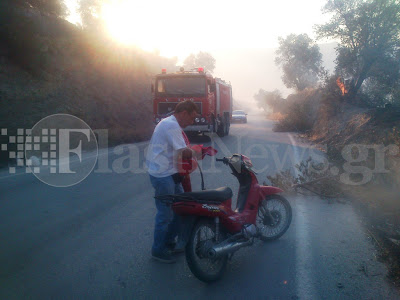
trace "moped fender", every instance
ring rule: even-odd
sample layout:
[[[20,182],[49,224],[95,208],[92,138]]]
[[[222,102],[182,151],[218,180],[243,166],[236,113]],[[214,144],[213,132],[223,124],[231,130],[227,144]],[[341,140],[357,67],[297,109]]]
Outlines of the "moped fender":
[[[270,186],[260,186],[260,193],[263,199],[264,198],[267,196],[284,192],[282,189],[276,187]]]
[[[187,215],[183,216],[180,216],[181,220],[181,229],[180,234],[182,235],[182,239],[185,241],[188,241],[190,237],[191,231],[192,233],[193,228],[197,221],[200,217],[196,216]]]

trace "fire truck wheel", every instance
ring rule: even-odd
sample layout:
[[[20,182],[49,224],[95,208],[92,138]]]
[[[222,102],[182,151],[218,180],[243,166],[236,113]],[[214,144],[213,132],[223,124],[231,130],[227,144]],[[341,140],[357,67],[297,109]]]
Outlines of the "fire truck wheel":
[[[226,120],[226,130],[225,135],[228,136],[229,134],[230,128],[230,124],[228,120]]]
[[[213,119],[213,123],[214,129],[213,130],[216,134],[218,131],[218,124],[216,119],[214,117]]]
[[[222,137],[225,136],[226,131],[225,124],[225,123],[221,121],[218,127],[217,132],[218,136]]]

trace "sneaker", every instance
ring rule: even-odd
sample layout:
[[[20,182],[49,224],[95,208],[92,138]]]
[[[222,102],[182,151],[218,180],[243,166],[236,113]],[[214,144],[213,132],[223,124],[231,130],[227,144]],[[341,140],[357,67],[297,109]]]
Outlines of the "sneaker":
[[[173,248],[175,249],[171,250],[171,254],[179,254],[184,252],[185,250],[185,248]]]
[[[152,258],[160,262],[165,263],[171,264],[176,262],[171,256],[171,254],[167,251],[165,251],[160,253],[152,252]]]
[[[178,242],[171,251],[171,254],[176,254],[183,253],[185,250],[185,244],[181,242]]]
[[[175,247],[176,246],[176,242],[167,242],[166,245],[167,249],[172,251]]]

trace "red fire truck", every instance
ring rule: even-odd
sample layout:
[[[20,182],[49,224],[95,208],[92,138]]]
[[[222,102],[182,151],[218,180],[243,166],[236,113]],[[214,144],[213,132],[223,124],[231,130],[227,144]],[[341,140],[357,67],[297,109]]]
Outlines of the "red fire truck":
[[[155,76],[155,80],[152,84],[153,102],[154,120],[156,124],[163,118],[172,114],[177,104],[182,101],[189,100],[193,101],[198,107],[200,114],[192,125],[185,128],[186,132],[200,133],[209,132],[215,132],[221,137],[229,134],[232,111],[232,92],[231,85],[220,79],[216,78],[205,72],[203,68],[199,68],[191,71],[184,71],[181,67],[181,71],[167,74],[166,69],[162,69],[162,73]]]

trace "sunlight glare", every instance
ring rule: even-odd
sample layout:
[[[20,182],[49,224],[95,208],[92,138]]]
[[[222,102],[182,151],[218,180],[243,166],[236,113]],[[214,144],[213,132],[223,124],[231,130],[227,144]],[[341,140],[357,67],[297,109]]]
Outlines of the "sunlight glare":
[[[151,45],[149,44],[150,38],[146,38],[146,31],[142,29],[144,24],[146,24],[145,15],[140,13],[139,7],[133,3],[124,1],[126,2],[105,4],[103,8],[103,17],[107,27],[112,37],[118,41],[125,44],[134,44],[145,48],[144,50],[153,50],[147,48],[151,48]]]
[[[168,11],[168,4],[163,2],[149,3],[139,3],[135,1],[119,1],[110,3],[103,5],[103,17],[109,32],[114,39],[124,44],[137,46],[147,51],[163,50],[161,51],[169,56],[176,55],[181,52],[179,43],[177,43],[176,39],[182,31],[182,25],[177,23],[171,15],[171,10]],[[155,4],[158,8],[154,8]]]
[[[216,2],[212,0],[205,0],[200,3],[183,0],[174,0],[164,1],[158,0],[150,1],[110,0],[103,5],[102,16],[111,35],[115,40],[125,44],[135,45],[145,50],[152,51],[158,49],[162,55],[171,57],[176,56],[180,57],[200,51],[210,51],[218,49],[229,49],[272,48],[278,46],[278,36],[285,36],[291,33],[311,33],[313,25],[322,21],[322,15],[320,10],[325,0],[311,0],[310,5],[293,0],[284,0],[272,3],[261,0],[249,0],[245,3],[236,3],[226,0]]]

